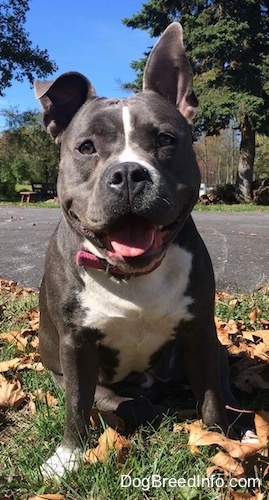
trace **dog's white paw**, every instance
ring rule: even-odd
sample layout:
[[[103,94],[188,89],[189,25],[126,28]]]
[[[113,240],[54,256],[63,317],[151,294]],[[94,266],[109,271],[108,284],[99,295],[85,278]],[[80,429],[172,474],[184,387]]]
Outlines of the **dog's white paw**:
[[[63,477],[65,473],[78,470],[83,454],[82,450],[79,448],[71,449],[63,445],[60,445],[55,452],[41,467],[41,471],[44,478],[57,478]]]
[[[242,438],[241,437],[241,442],[246,443],[256,444],[260,442],[259,441],[258,437],[253,430],[247,430],[244,434]]]

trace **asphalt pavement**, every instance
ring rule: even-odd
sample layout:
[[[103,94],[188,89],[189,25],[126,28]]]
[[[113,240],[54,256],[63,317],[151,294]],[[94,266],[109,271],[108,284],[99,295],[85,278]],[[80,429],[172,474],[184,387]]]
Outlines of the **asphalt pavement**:
[[[269,212],[234,213],[224,212],[202,212],[194,211],[193,217],[198,229],[204,240],[211,256],[215,272],[217,290],[236,292],[250,292],[263,285],[269,284]],[[0,210],[0,277],[16,281],[21,285],[38,288],[42,279],[45,253],[49,239],[61,216],[60,209],[8,206],[1,205]]]

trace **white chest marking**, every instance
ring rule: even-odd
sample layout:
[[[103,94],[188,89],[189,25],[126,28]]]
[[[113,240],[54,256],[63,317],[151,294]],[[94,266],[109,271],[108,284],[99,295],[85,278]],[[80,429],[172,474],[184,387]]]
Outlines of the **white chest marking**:
[[[191,297],[185,294],[192,265],[192,254],[173,244],[168,251],[162,265],[152,273],[139,277],[133,277],[126,281],[116,282],[106,273],[90,269],[81,269],[81,274],[85,287],[78,297],[85,312],[83,326],[95,328],[104,333],[102,345],[119,351],[118,358],[119,364],[113,382],[122,381],[131,371],[145,371],[149,366],[150,357],[166,342],[173,338],[175,329],[181,320],[190,320],[192,316],[188,308],[193,301]]]

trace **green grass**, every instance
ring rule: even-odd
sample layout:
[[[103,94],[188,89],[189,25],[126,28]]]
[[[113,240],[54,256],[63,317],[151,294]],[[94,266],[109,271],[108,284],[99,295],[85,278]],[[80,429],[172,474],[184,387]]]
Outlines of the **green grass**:
[[[230,205],[226,204],[204,205],[197,204],[194,208],[195,211],[212,212],[269,212],[269,206],[260,206],[252,203],[246,204],[234,204]],[[20,200],[19,191],[24,190],[31,190],[31,186],[23,185],[17,185],[17,200],[3,199],[0,198],[0,205],[7,205],[22,206],[26,208],[34,208],[32,207],[41,208],[58,208],[59,206],[58,202],[45,202],[47,201],[39,202],[21,203]]]
[[[197,204],[194,208],[195,211],[206,211],[213,212],[217,211],[226,212],[254,212],[252,211],[259,212],[269,212],[269,206],[262,206],[251,203],[247,204],[234,204],[230,205],[226,204],[207,205],[203,205]]]
[[[215,309],[216,316],[219,316],[222,320],[227,322],[231,319],[236,320],[243,320],[245,325],[247,329],[255,329],[251,323],[250,318],[250,314],[253,308],[258,308],[260,312],[259,316],[262,316],[264,319],[269,320],[269,290],[266,291],[262,286],[261,289],[253,292],[253,293],[245,295],[246,294],[238,294],[235,300],[231,300],[231,296],[217,301]],[[256,325],[256,329],[260,328]]]
[[[1,200],[0,198],[0,206],[8,206],[6,207],[15,206],[19,206],[27,209],[28,208],[59,208],[59,203],[54,201],[31,202],[29,203],[22,203],[18,200],[19,201],[9,201]]]
[[[208,463],[207,459],[216,449],[203,447],[199,455],[192,455],[187,447],[188,435],[183,431],[176,433],[172,432],[172,419],[165,419],[157,430],[152,426],[140,428],[132,437],[132,448],[128,453],[125,463],[121,465],[117,462],[116,456],[113,451],[106,462],[93,465],[83,465],[78,472],[68,475],[59,482],[52,481],[44,482],[39,469],[41,463],[52,454],[61,439],[64,425],[64,394],[60,389],[55,387],[48,372],[21,371],[16,374],[22,384],[24,391],[29,394],[39,388],[45,392],[49,391],[58,398],[59,404],[57,408],[50,408],[45,403],[37,402],[37,414],[32,416],[26,404],[18,409],[0,413],[0,499],[26,500],[38,493],[62,493],[66,500],[151,500],[155,499],[162,500],[211,500],[220,498],[219,493],[211,487],[187,485],[183,488],[163,487],[150,487],[149,482],[153,475],[159,475],[163,480],[173,478],[187,481],[193,478],[205,481]],[[9,294],[2,292],[0,296],[0,332],[27,327],[26,312],[37,306],[37,294],[28,294],[11,299]],[[239,317],[249,326],[249,314],[254,306],[261,308],[263,317],[268,319],[268,298],[261,290],[249,296],[241,296],[236,304],[231,305],[228,298],[217,303],[217,313],[225,320]],[[15,348],[4,342],[0,346],[2,359],[9,359],[18,354]],[[90,446],[96,446],[101,430],[91,429]],[[133,483],[127,488],[121,486],[121,477],[129,475]],[[13,378],[15,373],[7,372],[6,377]]]
[[[1,462],[5,466],[2,470],[5,479],[9,481],[0,491],[2,495],[16,492],[16,498],[25,499],[34,493],[63,493],[68,499],[85,500],[89,498],[101,500],[152,498],[161,499],[179,498],[186,499],[193,498],[207,500],[216,498],[216,493],[208,488],[199,488],[187,487],[181,490],[170,488],[151,488],[147,480],[156,474],[162,478],[182,478],[186,480],[192,477],[206,478],[206,463],[202,455],[196,457],[190,454],[187,447],[187,437],[186,433],[178,434],[171,432],[171,422],[166,420],[158,431],[149,427],[145,430],[139,430],[132,440],[132,449],[129,454],[124,465],[119,465],[113,452],[106,462],[93,465],[83,465],[77,473],[69,474],[59,483],[49,481],[44,483],[39,471],[39,465],[55,448],[60,439],[63,428],[63,411],[49,412],[44,408],[39,408],[38,415],[31,425],[27,418],[20,417],[18,421],[13,417],[11,438],[1,454]],[[121,482],[128,474],[135,482],[127,488],[122,487]],[[97,439],[97,431],[93,429],[92,443]],[[176,490],[176,497],[172,496]]]
[[[21,191],[32,191],[32,187],[31,184],[25,183],[23,184],[16,184],[15,189],[18,194]]]

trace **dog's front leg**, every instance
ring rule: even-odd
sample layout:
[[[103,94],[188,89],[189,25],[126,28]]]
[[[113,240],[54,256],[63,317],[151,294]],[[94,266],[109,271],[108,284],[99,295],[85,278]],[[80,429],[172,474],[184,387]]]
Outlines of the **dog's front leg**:
[[[189,326],[182,336],[182,344],[184,357],[188,379],[202,415],[203,422],[210,427],[219,427],[226,433],[228,429],[228,424],[221,387],[220,379],[219,348],[214,323],[210,322],[205,327]]]
[[[90,412],[92,407],[97,380],[99,363],[98,358],[98,349],[96,341],[92,336],[90,330],[79,335],[68,334],[65,332],[61,339],[60,346],[60,360],[63,374],[66,397],[66,421],[64,437],[63,441],[54,454],[42,467],[42,473],[45,477],[56,476],[63,476],[66,471],[76,470],[82,457],[82,450],[83,440],[87,434],[87,429],[89,424]]]

